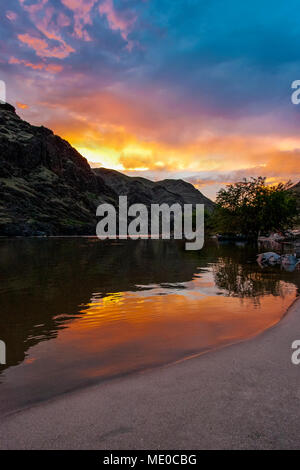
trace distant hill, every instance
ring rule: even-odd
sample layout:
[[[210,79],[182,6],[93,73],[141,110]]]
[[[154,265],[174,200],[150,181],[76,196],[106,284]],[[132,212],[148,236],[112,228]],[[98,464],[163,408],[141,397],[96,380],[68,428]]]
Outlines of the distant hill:
[[[211,212],[215,205],[211,200],[206,197],[191,184],[180,179],[179,180],[167,179],[161,181],[155,182],[142,177],[130,177],[114,170],[103,168],[94,168],[94,173],[102,179],[103,183],[119,194],[127,195],[129,204],[137,203],[138,202],[147,205],[154,203],[160,204],[163,203],[171,204],[178,203],[182,205],[186,203],[195,204],[204,204],[207,211]]]
[[[35,235],[70,235],[95,234],[96,220],[96,207],[104,201],[118,206],[118,195],[128,195],[129,203],[142,203],[149,204],[153,202],[180,203],[205,203],[208,210],[212,210],[214,204],[191,185],[181,180],[166,180],[156,183],[143,178],[132,178],[115,171],[101,168],[92,170],[85,158],[81,155],[67,142],[43,126],[34,126],[23,120],[16,113],[14,107],[8,104],[0,104],[0,236]]]

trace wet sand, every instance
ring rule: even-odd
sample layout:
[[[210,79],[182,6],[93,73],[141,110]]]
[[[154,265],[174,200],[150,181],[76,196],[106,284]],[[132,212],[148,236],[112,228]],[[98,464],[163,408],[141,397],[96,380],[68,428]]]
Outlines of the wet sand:
[[[252,339],[168,366],[121,378],[66,395],[7,416],[0,422],[0,449],[6,449],[221,449],[296,449],[300,447],[300,367],[291,363],[291,343],[300,338],[300,298],[290,308],[287,314],[279,324]]]

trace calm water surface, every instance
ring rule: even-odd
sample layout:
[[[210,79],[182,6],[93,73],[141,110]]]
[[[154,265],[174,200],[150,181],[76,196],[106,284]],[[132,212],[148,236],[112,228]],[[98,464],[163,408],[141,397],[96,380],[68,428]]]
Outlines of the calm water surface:
[[[7,366],[0,366],[0,413],[6,412],[97,382],[147,368],[161,365],[252,336],[277,323],[298,293],[300,285],[300,272],[289,273],[276,268],[261,269],[255,262],[256,248],[248,246],[219,245],[215,242],[206,243],[205,248],[199,252],[186,252],[182,242],[157,240],[121,241],[102,241],[92,238],[55,238],[51,239],[30,239],[0,240],[0,338],[7,344]]]

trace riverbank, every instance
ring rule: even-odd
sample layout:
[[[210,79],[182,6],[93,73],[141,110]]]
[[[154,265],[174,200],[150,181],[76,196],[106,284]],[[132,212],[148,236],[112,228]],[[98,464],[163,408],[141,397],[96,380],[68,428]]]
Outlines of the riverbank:
[[[253,339],[205,354],[201,356],[162,368],[130,376],[69,394],[11,415],[3,419],[0,425],[0,449],[7,449],[232,449],[295,449],[300,447],[300,422],[298,418],[300,402],[300,392],[299,385],[300,367],[292,364],[291,359],[292,352],[291,345],[294,340],[300,339],[300,299],[297,299],[281,322]]]

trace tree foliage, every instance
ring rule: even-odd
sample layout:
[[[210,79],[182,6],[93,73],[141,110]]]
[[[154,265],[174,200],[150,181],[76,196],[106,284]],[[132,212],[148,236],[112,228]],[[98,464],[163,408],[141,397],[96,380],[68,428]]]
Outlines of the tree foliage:
[[[282,231],[293,226],[296,213],[296,202],[292,193],[286,190],[291,189],[292,183],[281,183],[271,186],[266,184],[266,177],[256,177],[258,178],[245,179],[240,182],[229,185],[218,192],[216,201],[217,205],[214,215],[215,227],[218,232],[225,233],[240,233],[251,238],[256,238],[260,232]]]

